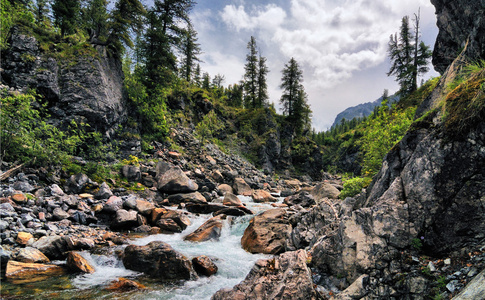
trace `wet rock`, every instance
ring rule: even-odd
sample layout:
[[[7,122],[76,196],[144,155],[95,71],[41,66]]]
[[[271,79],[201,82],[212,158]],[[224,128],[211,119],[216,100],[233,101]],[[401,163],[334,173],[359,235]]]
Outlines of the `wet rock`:
[[[62,236],[53,235],[51,236],[46,236],[42,237],[31,245],[46,255],[49,259],[54,260],[65,259],[65,253],[68,249],[66,240]]]
[[[0,245],[0,266],[2,270],[5,270],[5,268],[8,262],[11,258],[12,257],[12,253],[10,251],[6,250]]]
[[[292,206],[299,205],[306,208],[313,206],[316,203],[314,198],[310,193],[306,192],[301,192],[297,194],[292,196],[289,196],[284,199],[284,203],[288,205],[288,206]]]
[[[240,207],[227,207],[213,213],[214,216],[222,215],[237,216],[243,216],[247,214],[244,210],[240,209]]]
[[[230,206],[238,206],[242,205],[242,203],[240,199],[235,195],[229,192],[227,192],[224,197],[223,201],[223,205]]]
[[[182,193],[171,195],[167,198],[171,204],[190,203],[207,203],[206,199],[203,195],[198,192],[195,192],[191,193]]]
[[[186,208],[186,210],[192,213],[207,214],[213,213],[226,208],[225,206],[218,204],[206,203],[204,204],[187,204],[185,208]]]
[[[123,209],[119,209],[116,213],[116,215],[114,219],[111,224],[111,228],[120,230],[123,229],[130,229],[130,228],[138,226],[137,212],[133,210],[128,211]]]
[[[240,195],[250,196],[252,192],[252,190],[251,188],[246,182],[243,178],[236,178],[235,177],[233,186],[234,192],[235,194]]]
[[[217,265],[208,257],[204,255],[200,255],[202,256],[195,257],[192,259],[192,263],[194,268],[197,273],[197,274],[209,277],[217,273],[218,269]]]
[[[262,190],[254,190],[251,195],[252,197],[254,202],[258,203],[275,202],[278,200],[272,196],[269,192]]]
[[[171,210],[167,210],[164,214],[160,216],[159,220],[156,222],[156,226],[159,227],[162,232],[166,232],[170,233],[177,232],[181,232],[187,228],[191,224],[190,220],[184,213],[177,211]]]
[[[70,270],[74,272],[89,273],[94,273],[95,269],[81,254],[77,252],[71,251],[67,256],[67,266]]]
[[[111,282],[107,288],[105,289],[107,290],[119,292],[123,292],[135,290],[139,290],[146,289],[146,286],[135,281],[120,277],[116,280]]]
[[[50,262],[49,258],[48,258],[41,252],[37,249],[32,247],[28,247],[21,249],[14,259],[16,261],[27,263],[46,263]]]
[[[103,182],[100,186],[99,191],[95,194],[95,198],[98,199],[109,199],[113,194],[110,188],[106,182]]]
[[[160,241],[154,241],[145,246],[130,245],[125,248],[123,256],[123,264],[128,269],[143,272],[148,275],[155,278],[166,281],[181,280],[187,280],[196,279],[197,277],[192,265],[191,261],[180,253],[172,249],[170,245]]]
[[[329,183],[323,182],[322,182],[318,184],[310,191],[310,193],[318,203],[320,199],[326,198],[333,199],[338,199],[340,192],[336,187]]]
[[[251,220],[249,225],[246,229],[241,240],[242,247],[247,251],[253,253],[278,254],[285,251],[285,242],[291,231],[291,226],[285,218],[286,212],[284,209],[279,208],[268,210],[259,215],[256,216]]]
[[[201,242],[211,240],[218,240],[221,234],[221,231],[223,226],[222,221],[225,217],[224,215],[220,215],[210,219],[204,223],[197,229],[192,233],[184,237],[184,240],[194,242]]]
[[[32,282],[46,279],[52,276],[55,276],[65,274],[65,269],[57,265],[30,263],[19,262],[10,260],[7,264],[5,276],[7,279],[16,282],[20,281],[24,282]]]
[[[179,167],[172,167],[161,175],[158,181],[158,190],[163,193],[173,194],[176,193],[189,193],[194,192],[198,190],[198,186],[193,180],[189,179]]]
[[[224,196],[227,193],[234,193],[232,187],[226,184],[222,184],[218,186],[217,189],[220,196]]]
[[[19,232],[17,235],[16,242],[21,245],[24,246],[30,244],[32,244],[34,238],[32,234],[27,232]]]
[[[262,300],[281,299],[304,300],[314,300],[319,299],[313,287],[310,270],[306,264],[308,257],[304,250],[284,253],[275,258],[258,261],[244,280],[231,289],[221,289],[212,296],[211,300],[221,300],[232,299],[243,300],[258,299]]]

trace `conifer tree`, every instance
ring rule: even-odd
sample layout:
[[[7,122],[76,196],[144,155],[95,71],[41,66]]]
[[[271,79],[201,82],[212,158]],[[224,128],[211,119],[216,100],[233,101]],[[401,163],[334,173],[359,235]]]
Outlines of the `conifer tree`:
[[[281,97],[280,101],[283,106],[283,114],[287,116],[289,121],[292,123],[297,135],[301,135],[306,129],[309,129],[311,113],[310,107],[307,102],[307,95],[302,84],[303,78],[303,74],[298,64],[294,58],[291,58],[289,62],[285,66],[282,72],[282,82],[280,86],[283,90],[283,94]]]
[[[141,29],[143,22],[143,16],[147,13],[142,3],[138,0],[119,0],[115,3],[115,7],[110,15],[108,24],[109,32],[107,43],[113,51],[113,54],[121,56],[125,49],[125,45],[131,49],[134,45],[131,36],[131,32],[138,33]]]
[[[55,23],[61,30],[61,36],[65,36],[67,34],[71,34],[75,32],[78,24],[79,19],[80,15],[80,0],[54,0],[52,6]]]
[[[36,1],[35,10],[35,15],[37,23],[41,24],[45,22],[49,19],[48,15],[49,13],[49,5],[48,7],[49,1],[47,0],[38,0]]]
[[[107,10],[108,0],[88,0],[86,7],[82,11],[82,17],[84,25],[89,34],[91,43],[101,43],[106,40],[108,33],[108,21],[109,15]]]
[[[190,23],[184,35],[182,36],[180,48],[181,48],[182,56],[181,72],[183,77],[190,83],[192,78],[195,72],[194,66],[196,62],[200,62],[199,56],[202,52],[200,46],[197,42],[197,33]],[[200,66],[199,68],[199,77],[200,75]]]
[[[387,74],[388,76],[395,75],[400,85],[400,92],[402,95],[406,95],[416,90],[417,88],[417,77],[421,74],[426,73],[429,69],[427,66],[432,54],[428,46],[425,45],[419,38],[419,26],[420,18],[419,13],[415,15],[414,24],[414,34],[411,30],[408,16],[403,17],[399,36],[397,33],[390,36],[390,40],[388,46],[388,51],[391,62],[391,68]]]
[[[210,89],[210,77],[209,73],[205,72],[204,74],[203,72],[202,81],[202,88],[208,90]]]
[[[269,98],[268,94],[266,78],[269,71],[269,70],[266,64],[266,58],[259,55],[258,67],[257,88],[257,106],[262,108]]]
[[[200,64],[197,64],[197,65],[194,72],[193,82],[196,86],[200,87],[201,83],[201,71]]]
[[[250,40],[247,46],[249,53],[246,57],[245,71],[244,80],[244,92],[245,90],[244,99],[244,106],[247,108],[253,108],[257,107],[258,89],[258,55],[255,36],[251,36]]]

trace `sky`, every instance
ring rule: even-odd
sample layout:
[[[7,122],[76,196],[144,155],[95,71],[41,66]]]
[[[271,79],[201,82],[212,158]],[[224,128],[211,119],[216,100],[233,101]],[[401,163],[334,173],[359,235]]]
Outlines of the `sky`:
[[[435,10],[429,0],[262,0],[199,0],[191,12],[191,18],[198,35],[198,40],[203,51],[201,69],[212,77],[218,74],[225,75],[225,86],[239,82],[243,78],[245,60],[248,52],[247,45],[251,36],[255,36],[259,52],[267,59],[267,64],[270,71],[267,78],[270,100],[278,107],[282,91],[280,87],[283,67],[293,56],[303,69],[304,85],[313,114],[313,127],[318,131],[324,131],[330,127],[338,113],[349,107],[378,99],[386,88],[392,95],[399,88],[394,78],[386,75],[390,67],[387,51],[387,46],[390,35],[399,31],[402,17],[407,15],[412,18],[420,9],[421,19],[421,39],[433,48],[437,33]],[[438,75],[431,66],[431,72],[425,75],[425,79]]]

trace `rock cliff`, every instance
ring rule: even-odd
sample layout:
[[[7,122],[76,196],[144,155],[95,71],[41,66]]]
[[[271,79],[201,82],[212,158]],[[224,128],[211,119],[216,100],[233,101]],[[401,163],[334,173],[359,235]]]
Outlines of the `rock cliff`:
[[[471,60],[483,59],[485,56],[485,2],[481,0],[466,0],[462,1],[444,0],[431,0],[432,4],[436,7],[437,21],[437,25],[439,29],[439,33],[435,44],[433,56],[433,65],[438,72],[443,73],[446,69],[454,60],[464,47],[468,40],[469,46],[465,55]]]
[[[94,48],[90,45],[72,47],[60,55],[56,55],[54,51],[44,52],[39,42],[35,37],[23,34],[17,30],[13,30],[10,42],[10,48],[3,55],[1,80],[11,87],[23,91],[34,88],[39,94],[44,96],[49,105],[49,109],[52,116],[51,121],[58,125],[66,124],[72,120],[89,124],[91,128],[98,131],[107,136],[111,135],[120,123],[124,121],[127,115],[126,100],[123,94],[123,74],[120,61],[108,56],[105,48],[101,46]],[[55,43],[52,47],[58,47]]]

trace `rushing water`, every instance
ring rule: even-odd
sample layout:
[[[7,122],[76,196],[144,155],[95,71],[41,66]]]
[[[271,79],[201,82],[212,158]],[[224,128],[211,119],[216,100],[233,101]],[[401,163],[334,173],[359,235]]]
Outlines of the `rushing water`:
[[[184,282],[180,284],[163,284],[154,279],[147,278],[143,274],[125,269],[116,255],[97,255],[86,252],[81,253],[96,269],[96,273],[88,274],[63,276],[52,278],[46,281],[24,284],[14,284],[2,282],[2,297],[16,299],[172,299],[176,300],[191,299],[209,299],[219,289],[232,287],[244,279],[256,261],[267,256],[250,254],[241,248],[240,240],[252,216],[234,217],[229,217],[225,220],[220,239],[216,241],[210,241],[198,243],[184,241],[183,237],[192,232],[209,219],[210,215],[191,216],[191,224],[184,232],[176,234],[157,234],[131,240],[132,244],[145,245],[152,241],[162,241],[168,243],[175,249],[189,258],[201,255],[212,257],[218,267],[218,273],[210,277],[201,277],[197,280]],[[114,293],[105,289],[110,283],[120,277],[130,278],[147,286],[145,290],[120,293]],[[243,202],[247,203],[248,207],[256,213],[268,209],[270,205],[253,203],[249,197],[239,196]]]

